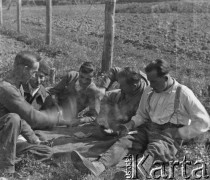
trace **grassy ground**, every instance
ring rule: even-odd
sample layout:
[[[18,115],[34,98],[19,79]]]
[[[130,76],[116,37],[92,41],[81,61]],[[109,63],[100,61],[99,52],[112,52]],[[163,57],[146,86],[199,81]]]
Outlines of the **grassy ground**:
[[[209,105],[207,86],[210,82],[210,24],[209,3],[192,5],[192,2],[172,2],[168,3],[164,3],[146,3],[122,5],[117,5],[116,14],[116,25],[114,55],[113,65],[120,66],[136,66],[142,69],[151,60],[158,58],[164,58],[171,63],[173,69],[172,74],[177,80],[190,87],[204,104],[208,109]],[[57,69],[57,78],[61,77],[66,71],[73,69],[78,69],[80,64],[86,60],[93,61],[100,73],[100,68],[103,46],[104,22],[104,5],[85,5],[77,6],[72,5],[66,6],[53,7],[53,37],[51,46],[45,45],[45,7],[23,7],[22,18],[22,34],[16,33],[16,10],[13,6],[10,11],[3,10],[4,20],[4,26],[0,28],[0,32],[9,38],[11,37],[26,44],[28,48],[39,52],[45,56],[49,64]],[[41,163],[34,161],[33,158],[25,157],[18,170],[20,176],[14,179],[63,179],[96,179],[93,177],[80,175],[77,171],[72,168],[69,158],[61,159],[57,159],[55,164],[54,162]],[[179,154],[181,159],[185,153],[194,161],[197,159],[206,157],[208,153],[203,144],[208,136],[208,134],[194,142],[185,146]],[[0,65],[0,73],[11,70],[11,63],[16,53],[11,53]],[[115,169],[110,169],[98,179],[112,179]],[[175,179],[182,179],[179,173]],[[12,49],[8,49],[9,54]],[[205,161],[209,162],[208,157]]]
[[[187,85],[189,85],[198,95],[205,91],[209,76],[209,61],[210,55],[209,51],[210,37],[209,31],[210,27],[209,21],[210,17],[209,13],[178,13],[174,12],[156,13],[139,13],[138,8],[136,13],[127,13],[127,9],[132,9],[133,5],[129,4],[126,9],[124,5],[117,5],[115,42],[114,53],[114,58],[113,65],[121,66],[132,65],[139,67],[141,69],[151,60],[157,57],[162,57],[168,60],[172,64],[174,72],[174,76]],[[100,68],[103,45],[104,21],[104,5],[91,5],[75,6],[65,6],[53,7],[53,33],[52,46],[49,47],[44,44],[45,40],[45,7],[24,7],[22,14],[22,35],[15,33],[16,27],[16,9],[14,8],[9,11],[4,10],[4,27],[0,29],[1,32],[10,36],[16,37],[19,41],[23,41],[30,45],[37,48],[39,52],[47,53],[50,58],[50,64],[58,69],[58,76],[62,75],[67,71],[71,69],[77,69],[82,62],[86,60],[93,61],[100,72]],[[151,7],[158,4],[152,3],[140,3],[140,5],[135,4],[136,7]],[[170,5],[161,5],[162,9]],[[87,15],[84,14],[88,11]]]

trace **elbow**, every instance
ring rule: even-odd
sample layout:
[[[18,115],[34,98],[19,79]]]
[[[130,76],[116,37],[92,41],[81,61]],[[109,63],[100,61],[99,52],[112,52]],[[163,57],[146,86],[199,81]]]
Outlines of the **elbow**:
[[[206,122],[207,132],[210,128],[210,117],[208,117]]]
[[[210,120],[209,116],[207,117],[206,118],[202,120],[200,127],[201,132],[205,132],[209,130],[210,128]]]

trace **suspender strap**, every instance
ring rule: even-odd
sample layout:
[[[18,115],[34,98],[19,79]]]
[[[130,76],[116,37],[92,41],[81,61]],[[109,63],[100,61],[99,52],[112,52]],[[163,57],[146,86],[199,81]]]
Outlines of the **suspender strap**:
[[[150,102],[151,98],[154,93],[154,91],[151,91],[149,95],[148,96],[147,100],[148,108],[148,113],[151,109]]]
[[[177,112],[179,107],[180,101],[181,87],[181,85],[177,85],[179,86],[177,87],[174,101],[174,112],[173,112],[171,117]],[[150,102],[151,98],[154,93],[154,91],[151,91],[149,95],[148,94],[147,102],[149,109],[148,107],[148,111],[150,111]]]
[[[140,71],[139,73],[141,77],[146,83],[146,85],[149,85],[149,82],[146,76],[143,72]]]
[[[175,114],[178,110],[180,102],[181,86],[182,85],[178,85],[178,86],[176,90],[175,98],[174,103],[174,112]]]

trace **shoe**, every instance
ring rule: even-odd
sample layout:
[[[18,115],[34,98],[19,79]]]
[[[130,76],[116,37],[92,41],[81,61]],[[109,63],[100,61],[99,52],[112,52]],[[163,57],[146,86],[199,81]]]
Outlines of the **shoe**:
[[[98,161],[94,161],[92,162],[86,158],[82,156],[79,152],[75,151],[72,151],[71,155],[71,159],[74,166],[74,167],[82,173],[87,174],[93,174],[94,176],[98,176],[105,170],[105,166],[100,162]]]

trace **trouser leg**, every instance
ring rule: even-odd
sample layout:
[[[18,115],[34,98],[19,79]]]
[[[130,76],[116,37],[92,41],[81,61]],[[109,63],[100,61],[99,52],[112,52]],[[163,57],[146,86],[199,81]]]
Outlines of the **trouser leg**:
[[[166,133],[166,129],[155,129],[151,128],[148,134],[149,138],[149,143],[146,151],[154,157],[154,160],[159,160],[164,162],[168,162],[174,159],[181,145],[181,141],[177,139],[174,138],[172,133],[172,129]]]
[[[35,133],[31,128],[31,127],[25,120],[21,120],[20,125],[21,126],[20,129],[20,133],[27,141],[28,142],[32,144],[37,144],[39,139],[35,134]]]
[[[139,176],[143,179],[150,174],[150,172],[151,168],[154,163],[154,161],[159,160],[163,162],[168,162],[174,159],[179,147],[180,143],[180,142],[173,138],[173,130],[177,130],[171,128],[170,130],[166,131],[168,127],[166,126],[168,125],[159,125],[152,123],[148,123],[150,124],[147,124],[148,129],[147,133],[148,137],[148,142],[147,147],[143,155],[139,160],[138,162],[140,170],[139,172]]]
[[[15,171],[15,164],[16,150],[16,146],[17,138],[20,133],[20,117],[16,114],[10,113],[0,118],[0,170],[5,172],[12,173]]]
[[[99,160],[102,163],[107,167],[110,167],[115,165],[119,163],[129,152],[134,153],[143,153],[146,148],[147,142],[148,144],[146,128],[143,125],[142,127],[138,129],[138,134],[134,135],[129,135],[122,137],[115,143],[103,154]]]

